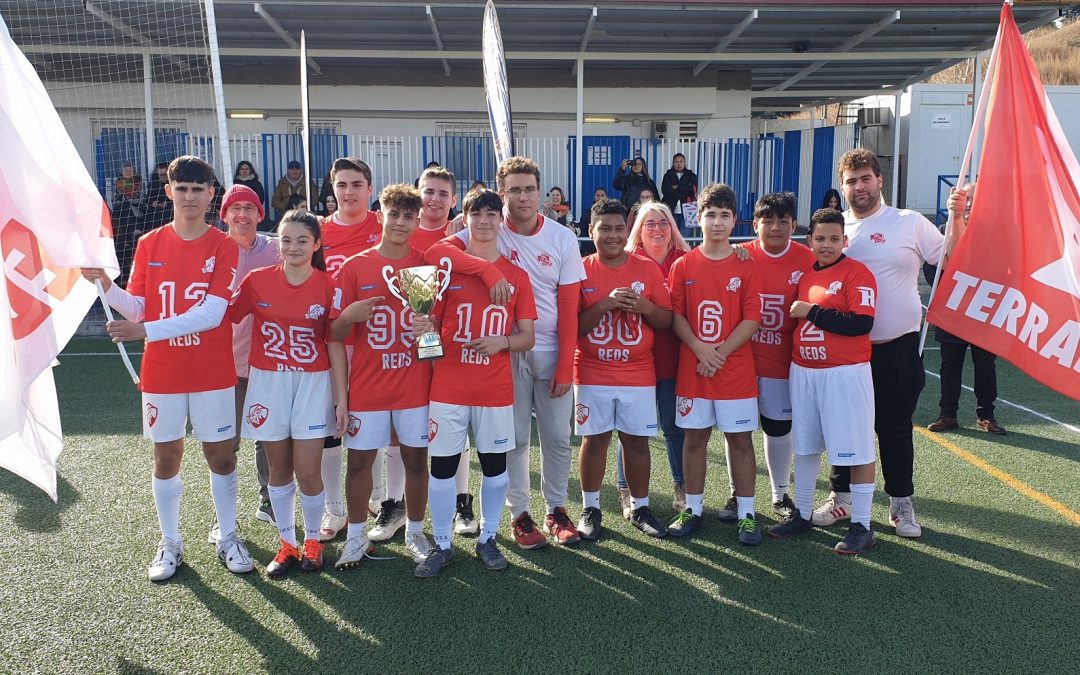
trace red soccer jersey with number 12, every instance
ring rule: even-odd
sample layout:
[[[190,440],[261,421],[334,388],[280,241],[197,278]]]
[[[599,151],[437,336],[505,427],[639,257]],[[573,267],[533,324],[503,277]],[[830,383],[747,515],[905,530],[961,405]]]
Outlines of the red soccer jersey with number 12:
[[[675,262],[670,272],[669,285],[674,312],[686,319],[695,335],[705,343],[716,344],[727,339],[736,326],[744,320],[761,321],[759,277],[753,260],[741,261],[733,253],[721,260],[708,259],[698,247]],[[712,377],[702,377],[695,372],[699,360],[685,343],[681,347],[675,394],[681,397],[717,400],[734,400],[757,397],[758,392],[756,374],[749,340],[727,357],[725,364]]]
[[[145,299],[145,321],[150,322],[183,314],[198,304],[208,294],[227,300],[232,296],[231,286],[238,261],[238,246],[225,232],[212,228],[194,240],[184,240],[177,235],[171,223],[153,230],[141,237],[136,248],[128,290],[131,294]],[[232,358],[232,329],[228,321],[224,320],[217,327],[167,340],[147,342],[141,365],[140,388],[146,393],[189,393],[222,389],[235,385],[237,380]]]
[[[619,310],[606,312],[597,326],[586,335],[579,337],[575,358],[575,383],[586,385],[625,386],[655,386],[656,378],[652,350],[654,339],[654,332],[642,315]],[[607,298],[615,288],[631,288],[657,306],[670,309],[671,303],[666,284],[659,267],[652,261],[630,254],[622,265],[614,268],[605,265],[595,253],[585,258],[583,262],[587,277],[581,285],[579,310],[583,311]]]
[[[764,249],[759,239],[745,245],[758,269],[761,280],[761,325],[751,340],[757,375],[763,378],[788,379],[792,350],[792,338],[796,321],[788,316],[789,308],[797,296],[799,279],[813,266],[815,258],[811,250],[801,243],[791,241],[786,251],[778,255],[771,254]]]
[[[874,317],[876,312],[876,281],[874,276],[864,264],[847,257],[822,270],[811,269],[800,280],[798,299],[824,308]],[[871,343],[869,334],[858,336],[847,336],[823,330],[807,319],[799,320],[794,341],[793,362],[806,368],[824,368],[868,362],[871,355]]]
[[[326,346],[329,329],[331,304],[335,293],[335,284],[328,273],[315,269],[307,280],[297,286],[292,285],[285,277],[283,264],[254,270],[247,275],[233,295],[230,310],[232,322],[238,323],[249,314],[254,316],[249,363],[252,367],[267,371],[300,371],[315,372],[328,370],[330,366]]]

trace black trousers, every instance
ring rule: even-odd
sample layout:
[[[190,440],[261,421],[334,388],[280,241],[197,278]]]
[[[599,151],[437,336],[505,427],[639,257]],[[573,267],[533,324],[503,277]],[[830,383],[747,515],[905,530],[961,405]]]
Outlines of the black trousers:
[[[870,359],[875,397],[875,430],[878,441],[885,493],[893,497],[906,497],[913,495],[913,472],[914,452],[912,432],[912,417],[925,382],[925,375],[922,359],[918,352],[919,332],[913,332],[885,343],[873,345]],[[850,492],[850,468],[833,466],[830,478],[832,491]]]
[[[941,380],[940,415],[944,417],[957,417],[961,387],[961,383],[965,354],[969,346],[966,342],[942,341],[940,345],[941,363],[940,372]],[[978,419],[994,419],[994,405],[997,395],[996,368],[996,356],[977,346],[970,345],[972,361],[974,366],[974,387],[977,404],[976,411]]]

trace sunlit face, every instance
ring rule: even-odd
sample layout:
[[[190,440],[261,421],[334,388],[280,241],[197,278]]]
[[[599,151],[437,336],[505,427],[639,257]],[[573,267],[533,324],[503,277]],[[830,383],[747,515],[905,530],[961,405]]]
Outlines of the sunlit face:
[[[464,214],[464,220],[469,232],[470,238],[478,242],[491,242],[497,238],[502,213],[487,207],[483,207],[477,210]]]
[[[383,240],[395,245],[402,245],[407,244],[412,234],[419,225],[419,212],[409,208],[400,208],[393,206],[383,205],[382,211],[377,212],[377,218],[382,227],[382,236]]]
[[[702,228],[704,240],[715,243],[723,243],[727,242],[735,224],[735,214],[730,208],[708,205],[699,211],[699,223]]]
[[[876,175],[869,166],[851,171],[844,171],[842,177],[842,188],[846,201],[856,213],[863,213],[873,210],[880,202],[880,198],[883,181],[882,177]]]
[[[537,214],[540,194],[536,176],[530,173],[513,173],[505,176],[503,189],[499,192],[508,213],[513,220],[522,223],[535,219]]]
[[[599,255],[602,259],[611,260],[620,260],[625,254],[625,248],[628,236],[628,230],[625,217],[619,214],[604,214],[593,219],[591,226],[591,235]]]
[[[814,226],[813,232],[810,236],[810,247],[819,263],[824,266],[833,263],[839,258],[847,244],[847,238],[844,233],[844,225],[836,223],[819,223]]]
[[[790,216],[777,217],[772,215],[753,220],[753,228],[765,250],[774,254],[783,252],[787,247],[791,237],[794,232],[796,223]]]
[[[233,202],[226,210],[224,219],[230,234],[245,240],[254,233],[259,221],[258,209],[253,203],[245,201]]]
[[[447,180],[441,178],[429,177],[422,180],[420,184],[420,190],[422,201],[422,209],[424,216],[432,221],[442,222],[448,220],[449,211],[457,204],[457,198],[454,193],[452,184]]]
[[[304,224],[286,220],[278,229],[280,250],[282,258],[288,265],[301,267],[310,265],[314,252],[320,248],[321,242]]]
[[[562,192],[558,189],[554,189],[549,192],[548,197],[553,205],[561,205],[564,201],[564,197]]]
[[[672,244],[672,232],[673,224],[669,221],[658,211],[648,211],[641,223],[640,233],[642,246],[653,252],[666,252]]]
[[[203,219],[214,194],[213,188],[207,184],[201,183],[173,181],[165,186],[166,196],[173,201],[175,214],[191,220]]]
[[[685,170],[686,163],[685,156],[677,155],[673,158],[672,167],[676,172],[681,172]]]
[[[363,173],[352,169],[345,169],[337,172],[333,180],[333,192],[338,204],[339,211],[342,217],[358,216],[366,212],[374,190]]]

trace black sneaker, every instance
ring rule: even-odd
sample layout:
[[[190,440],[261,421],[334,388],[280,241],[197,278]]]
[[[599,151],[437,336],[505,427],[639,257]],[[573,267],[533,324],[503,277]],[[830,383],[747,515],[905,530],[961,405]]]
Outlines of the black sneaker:
[[[834,550],[838,553],[848,555],[853,555],[861,553],[875,546],[877,542],[872,529],[868,529],[859,523],[852,522],[843,538],[835,545]]]
[[[760,545],[763,540],[761,528],[754,515],[749,515],[739,521],[739,532],[738,539],[741,544],[753,546]]]
[[[485,569],[491,571],[501,571],[506,569],[508,565],[507,560],[499,550],[496,544],[494,536],[486,542],[476,544],[475,551]]]
[[[602,529],[602,513],[600,509],[595,507],[587,507],[583,511],[579,519],[577,529],[581,538],[588,541],[594,541],[598,540]]]
[[[689,535],[701,527],[702,519],[700,515],[694,515],[689,508],[677,514],[667,529],[667,535],[674,537],[684,537]]]
[[[810,531],[812,526],[810,521],[802,517],[796,512],[777,525],[768,528],[767,533],[770,537],[782,539],[788,538],[792,536],[804,534]]]
[[[255,513],[255,519],[277,526],[273,510],[272,504],[269,499],[263,499],[260,504]]]
[[[783,519],[791,518],[796,512],[796,508],[790,496],[785,493],[782,499],[772,503],[772,508],[774,512]]]
[[[633,511],[630,520],[631,524],[640,531],[649,536],[655,538],[663,538],[668,534],[667,530],[657,520],[648,506],[641,506]]]
[[[414,571],[415,577],[426,578],[435,577],[441,570],[453,560],[454,555],[452,549],[448,549],[436,548],[424,561],[418,564]]]
[[[719,520],[723,522],[735,522],[739,520],[738,515],[737,499],[734,494],[731,494],[724,506],[720,510],[718,514]]]
[[[473,507],[474,496],[467,493],[457,494],[457,500],[454,519],[454,530],[455,534],[466,535],[475,535],[479,533],[479,523],[474,514]]]

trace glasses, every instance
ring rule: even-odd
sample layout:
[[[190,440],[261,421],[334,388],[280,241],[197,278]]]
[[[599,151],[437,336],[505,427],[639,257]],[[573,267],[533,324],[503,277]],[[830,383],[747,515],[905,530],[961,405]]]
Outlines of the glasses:
[[[537,187],[530,187],[532,186],[524,188],[511,188],[506,190],[506,194],[512,197],[518,197],[523,194],[526,196],[531,197],[537,195],[539,191]]]
[[[666,221],[645,221],[644,224],[645,229],[650,230],[665,230],[670,228],[670,224]]]

